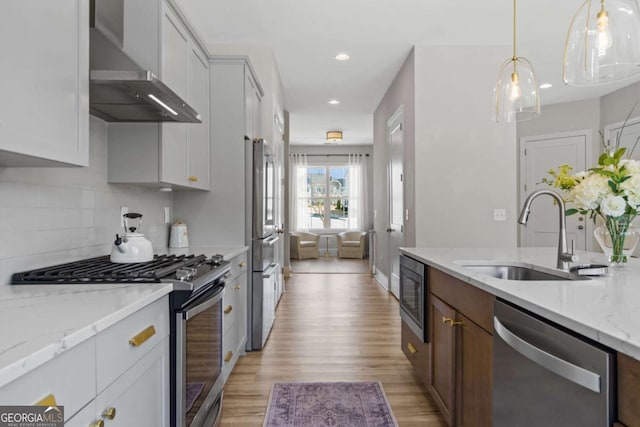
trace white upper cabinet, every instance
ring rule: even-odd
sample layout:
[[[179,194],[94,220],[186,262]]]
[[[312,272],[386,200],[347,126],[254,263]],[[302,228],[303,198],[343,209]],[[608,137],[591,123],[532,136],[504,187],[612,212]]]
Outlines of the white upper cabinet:
[[[30,0],[5,0],[0,3],[0,51],[2,55],[2,64],[0,68],[0,166],[87,166],[89,159],[88,119],[89,23],[89,8],[87,0],[60,0],[52,1]]]
[[[191,47],[189,58],[189,97],[192,107],[201,114],[202,124],[188,126],[188,178],[190,186],[201,189],[209,189],[210,178],[209,174],[210,166],[210,138],[209,69],[207,59],[196,49]]]
[[[134,0],[128,0],[125,4],[125,50],[135,59],[155,72],[156,67],[162,81],[195,109],[200,115],[202,123],[165,123],[159,124],[113,123],[109,124],[109,183],[133,183],[169,187],[179,190],[184,189],[209,190],[209,69],[207,56],[187,29],[169,1],[155,2],[156,8],[151,7],[150,0],[145,0],[150,11],[149,16],[155,19],[155,27],[149,23],[149,17],[141,25],[153,34],[162,34],[154,48],[145,38],[138,40],[128,40],[126,35],[128,26],[127,14],[129,10],[141,19],[142,9],[128,5]],[[145,48],[155,50],[155,55],[145,53]],[[137,34],[141,31],[132,28]]]

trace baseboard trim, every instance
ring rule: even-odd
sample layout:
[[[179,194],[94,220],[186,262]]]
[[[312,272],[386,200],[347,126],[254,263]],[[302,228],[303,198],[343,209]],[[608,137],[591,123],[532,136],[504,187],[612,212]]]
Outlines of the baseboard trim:
[[[374,276],[375,279],[381,287],[388,291],[389,291],[388,284],[388,278],[383,274],[379,271],[376,271],[376,272]]]

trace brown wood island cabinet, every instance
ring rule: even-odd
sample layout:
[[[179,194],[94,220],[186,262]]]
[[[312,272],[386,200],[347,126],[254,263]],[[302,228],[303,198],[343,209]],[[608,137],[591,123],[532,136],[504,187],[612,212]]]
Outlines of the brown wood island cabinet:
[[[431,332],[430,383],[428,388],[450,426],[468,426],[491,427],[492,404],[491,400],[493,311],[494,296],[433,268],[428,268],[429,304]]]
[[[495,296],[427,265],[426,278],[428,288],[427,305],[429,336],[429,343],[422,343],[406,324],[402,321],[402,350],[413,365],[419,378],[426,386],[439,408],[444,418],[451,427],[492,427],[493,311]],[[616,365],[617,387],[617,421],[612,427],[640,427],[640,361],[618,352]]]

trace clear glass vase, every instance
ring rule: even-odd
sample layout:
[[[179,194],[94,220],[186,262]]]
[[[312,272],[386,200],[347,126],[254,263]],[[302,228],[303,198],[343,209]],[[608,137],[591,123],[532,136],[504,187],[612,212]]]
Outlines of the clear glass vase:
[[[629,256],[632,254],[640,239],[640,230],[633,226],[632,222],[636,215],[623,215],[619,217],[611,217],[609,216],[603,217],[604,224],[597,227],[594,231],[595,237],[603,251],[607,256],[611,266],[620,268],[625,266]]]

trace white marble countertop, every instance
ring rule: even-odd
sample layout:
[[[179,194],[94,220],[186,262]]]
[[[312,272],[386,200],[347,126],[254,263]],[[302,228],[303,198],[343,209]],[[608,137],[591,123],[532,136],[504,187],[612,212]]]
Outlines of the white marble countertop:
[[[0,285],[0,359],[0,387],[54,358],[58,354],[77,345],[171,292],[175,286],[171,283],[154,283],[150,284],[13,285]],[[156,249],[156,253],[222,255],[228,260],[247,251],[247,246],[238,247],[192,247],[179,249],[167,248]]]
[[[609,275],[586,280],[570,281],[519,281],[498,279],[465,268],[461,264],[486,261],[513,262],[541,266],[555,270],[557,248],[511,248],[507,249],[485,248],[400,248],[404,253],[427,264],[572,330],[640,361],[640,259],[630,259],[628,269],[623,271],[609,269]],[[604,255],[600,253],[578,252],[580,264],[606,264]]]
[[[2,328],[0,343],[0,387],[52,359],[60,353],[77,345],[171,292],[173,288],[173,283],[154,283],[152,284],[100,284],[66,285],[12,285],[0,286],[0,324]]]

